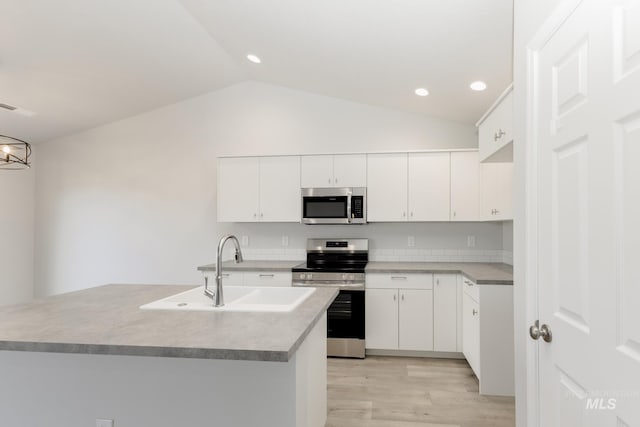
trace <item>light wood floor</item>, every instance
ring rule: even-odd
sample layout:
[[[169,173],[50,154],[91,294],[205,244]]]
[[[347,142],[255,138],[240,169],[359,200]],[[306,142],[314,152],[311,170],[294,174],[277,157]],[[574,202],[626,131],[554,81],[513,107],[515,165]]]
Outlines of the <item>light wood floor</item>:
[[[328,416],[326,427],[515,427],[514,398],[479,396],[478,391],[478,382],[465,360],[368,356],[365,360],[328,358]]]

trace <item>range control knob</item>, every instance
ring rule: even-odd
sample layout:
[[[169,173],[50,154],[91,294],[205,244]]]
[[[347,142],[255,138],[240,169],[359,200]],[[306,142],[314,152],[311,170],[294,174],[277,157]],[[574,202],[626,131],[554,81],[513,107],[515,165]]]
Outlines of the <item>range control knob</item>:
[[[310,280],[312,279],[312,274],[310,273],[307,274],[307,279]]]
[[[346,280],[347,278],[347,274],[343,273],[342,276],[342,280]]]

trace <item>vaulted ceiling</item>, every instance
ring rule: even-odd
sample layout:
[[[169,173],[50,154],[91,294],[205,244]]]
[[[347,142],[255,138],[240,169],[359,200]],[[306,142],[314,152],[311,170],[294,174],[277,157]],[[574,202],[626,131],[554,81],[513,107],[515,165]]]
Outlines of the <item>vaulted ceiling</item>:
[[[512,0],[81,0],[24,0],[0,2],[0,102],[19,108],[12,112],[0,108],[0,133],[37,142],[114,121],[247,80],[261,81],[301,90],[404,111],[426,114],[473,124],[511,82],[512,40]],[[471,92],[469,82],[483,79],[489,87],[485,92]],[[260,56],[262,64],[252,64],[245,57],[249,52]],[[417,97],[413,91],[420,86],[429,89],[429,96]]]

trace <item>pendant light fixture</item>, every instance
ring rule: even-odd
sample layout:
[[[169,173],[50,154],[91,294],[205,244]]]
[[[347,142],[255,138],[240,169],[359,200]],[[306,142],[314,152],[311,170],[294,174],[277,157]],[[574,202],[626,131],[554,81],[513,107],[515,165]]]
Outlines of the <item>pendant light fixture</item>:
[[[29,168],[30,164],[31,148],[30,144],[19,139],[3,135],[0,135],[0,169],[4,169],[13,170]]]

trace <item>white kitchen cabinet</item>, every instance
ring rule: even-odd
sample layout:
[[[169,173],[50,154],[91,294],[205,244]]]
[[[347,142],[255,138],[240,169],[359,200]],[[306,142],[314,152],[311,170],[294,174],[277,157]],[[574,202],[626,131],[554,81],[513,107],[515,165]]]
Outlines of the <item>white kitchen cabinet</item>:
[[[291,286],[292,282],[292,273],[287,271],[252,271],[254,270],[240,271],[236,270],[230,271],[223,271],[223,285],[230,286]],[[215,281],[216,271],[203,271],[203,276],[208,279],[209,286],[215,286]]]
[[[392,153],[388,154],[367,154],[367,214],[369,222],[400,222],[407,221],[407,181],[408,177],[407,170],[408,166],[407,159],[407,153]]]
[[[367,187],[367,159],[365,154],[347,154],[345,155],[324,155],[302,156],[301,161],[301,187],[306,188],[339,187]]]
[[[428,153],[408,153],[408,221],[449,221],[450,215],[450,152],[432,152]]]
[[[433,350],[433,274],[401,273],[368,273],[366,280],[365,304],[366,346],[371,349],[384,350],[406,350],[429,351]]]
[[[479,381],[479,394],[514,396],[514,338],[513,309],[513,285],[485,284],[479,285],[463,276],[463,352]]]
[[[454,352],[458,351],[457,340],[457,321],[458,285],[457,274],[435,274],[433,280],[433,323],[434,327],[433,336],[433,349],[437,351]]]
[[[478,127],[480,162],[513,162],[513,93],[511,85],[492,106],[476,125]]]
[[[477,151],[451,152],[451,200],[450,221],[477,221],[480,219],[479,210],[480,174],[479,167],[479,156]]]
[[[219,158],[218,165],[218,222],[300,222],[300,158],[296,156],[273,156],[271,157],[237,157]]]
[[[300,158],[296,156],[277,156],[273,157],[264,157],[260,159],[260,221],[275,222],[300,222],[301,215],[300,188]]]
[[[398,338],[398,349],[403,350],[430,351],[434,350],[433,343],[433,291],[424,289],[399,289],[399,315]]]
[[[258,220],[259,208],[259,164],[260,158],[255,157],[218,158],[218,173],[217,217],[219,222],[249,222]]]
[[[366,344],[367,348],[384,349],[398,349],[398,328],[399,320],[398,313],[399,309],[398,302],[398,293],[397,289],[367,289],[365,293],[365,318]]]
[[[513,219],[513,163],[485,163],[480,165],[481,220],[489,221],[509,220]]]

